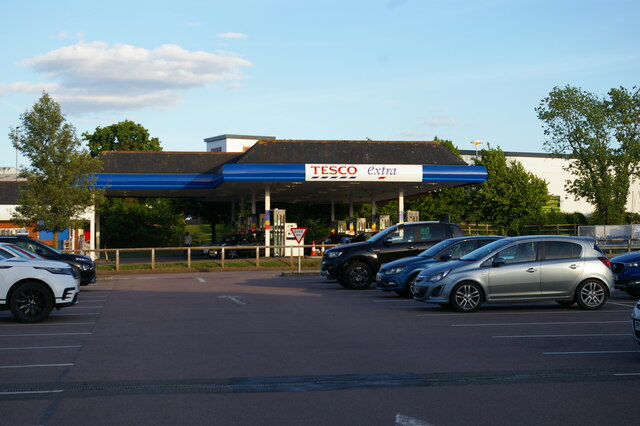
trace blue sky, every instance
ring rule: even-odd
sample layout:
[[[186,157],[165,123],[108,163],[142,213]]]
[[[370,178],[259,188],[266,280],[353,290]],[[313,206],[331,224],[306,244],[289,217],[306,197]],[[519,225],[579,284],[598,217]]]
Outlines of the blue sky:
[[[555,86],[572,85],[603,96],[610,88],[640,86],[640,2],[636,0],[579,1],[551,0],[480,0],[442,1],[420,0],[294,0],[248,1],[184,0],[180,1],[148,0],[98,2],[37,0],[26,2],[3,1],[0,30],[2,36],[0,82],[0,166],[15,166],[15,152],[8,138],[10,128],[20,125],[20,115],[33,105],[45,89],[58,103],[79,134],[128,119],[139,123],[160,139],[164,151],[204,151],[204,138],[225,134],[265,135],[281,139],[390,140],[417,140],[450,139],[461,149],[473,149],[472,140],[478,139],[507,151],[543,152],[544,134],[534,109]]]

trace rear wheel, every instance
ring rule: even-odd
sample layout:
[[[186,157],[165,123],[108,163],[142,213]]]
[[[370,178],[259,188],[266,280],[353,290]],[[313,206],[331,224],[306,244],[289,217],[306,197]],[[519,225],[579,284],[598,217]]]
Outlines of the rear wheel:
[[[480,288],[476,283],[470,282],[463,282],[455,286],[450,296],[450,303],[457,311],[464,312],[471,312],[478,309],[482,301],[482,292]]]
[[[370,267],[364,263],[360,262],[354,262],[347,267],[344,273],[343,280],[344,284],[349,288],[354,289],[365,289],[369,287],[372,281],[373,275]]]
[[[578,286],[575,297],[578,304],[581,308],[591,310],[601,308],[605,303],[607,299],[607,291],[604,284],[602,282],[595,280],[587,280]]]
[[[25,323],[33,323],[41,321],[49,315],[54,306],[54,300],[52,295],[48,288],[42,284],[34,282],[25,282],[17,287],[10,297],[9,304],[12,313],[17,321]]]

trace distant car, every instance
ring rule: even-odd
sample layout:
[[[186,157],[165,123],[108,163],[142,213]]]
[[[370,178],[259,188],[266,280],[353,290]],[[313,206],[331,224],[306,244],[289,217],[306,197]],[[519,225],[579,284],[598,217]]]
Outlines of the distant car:
[[[412,296],[411,289],[413,282],[420,272],[443,261],[456,260],[476,249],[504,237],[496,236],[468,236],[464,237],[451,238],[440,242],[416,256],[399,259],[382,265],[376,276],[376,280],[377,288],[383,291],[394,291],[399,294],[405,296]]]
[[[79,288],[79,281],[71,266],[66,263],[44,259],[36,259],[25,257],[20,257],[3,244],[0,244],[0,310],[11,310],[12,314],[17,321],[27,323],[40,322],[48,316],[53,308],[58,309],[76,304],[78,300]]]
[[[615,283],[615,288],[624,291],[632,297],[636,299],[640,299],[640,252],[630,252],[616,256],[611,259],[612,269],[614,273]]]
[[[226,237],[218,243],[212,244],[204,249],[202,252],[212,258],[220,258],[222,254],[222,247],[224,247],[225,259],[233,259],[239,257],[246,256],[250,257],[255,255],[256,249],[252,247],[265,245],[265,236],[263,231],[256,231],[239,234],[233,234]],[[237,249],[232,247],[242,247]]]
[[[595,243],[594,239],[579,237],[549,236],[528,236],[501,239],[476,250],[455,261],[445,263],[422,271],[416,279],[413,286],[414,300],[450,306],[459,311],[466,312],[476,311],[483,303],[546,301],[555,301],[562,305],[576,304],[585,309],[597,309],[603,306],[614,288],[614,282],[610,261]]]
[[[42,242],[29,237],[15,236],[0,236],[0,242],[12,243],[26,250],[48,259],[64,262],[70,265],[80,277],[80,285],[87,285],[96,281],[96,267],[94,261],[87,256],[78,254],[64,253]]]
[[[636,341],[640,344],[640,301],[637,301],[635,305],[634,309],[632,313],[632,325]]]
[[[408,222],[394,225],[381,231],[365,241],[341,245],[325,250],[322,260],[320,273],[324,277],[337,280],[344,287],[354,289],[367,289],[375,279],[375,275],[382,264],[398,259],[417,255],[428,248],[443,240],[465,235],[459,225],[445,221],[440,222],[430,221],[426,222]]]

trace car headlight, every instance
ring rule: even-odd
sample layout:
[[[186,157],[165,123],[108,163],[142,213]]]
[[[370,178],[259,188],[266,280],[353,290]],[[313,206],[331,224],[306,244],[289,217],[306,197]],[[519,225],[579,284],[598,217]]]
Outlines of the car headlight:
[[[391,268],[385,271],[385,274],[389,275],[396,274],[397,274],[404,270],[404,267],[393,267],[395,268]]]
[[[441,280],[447,276],[450,273],[451,269],[449,269],[440,272],[430,277],[429,280],[431,282],[437,282]]]
[[[326,254],[327,257],[330,258],[336,258],[341,256],[342,255],[342,251],[327,251]]]
[[[69,275],[73,276],[73,272],[71,268],[48,267],[47,267],[35,267],[35,269],[45,270],[53,274]]]
[[[629,268],[636,267],[640,267],[640,262],[631,262],[633,263],[628,263],[624,265]]]

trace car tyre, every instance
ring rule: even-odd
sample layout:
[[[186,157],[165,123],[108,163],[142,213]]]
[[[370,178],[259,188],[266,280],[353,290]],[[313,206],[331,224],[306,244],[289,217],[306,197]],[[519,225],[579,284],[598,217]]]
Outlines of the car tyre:
[[[410,298],[414,297],[414,294],[412,290],[413,285],[419,273],[420,272],[417,272],[412,275],[411,275],[407,281],[405,288],[401,290],[396,291],[400,296]]]
[[[19,285],[12,293],[9,300],[9,307],[15,319],[20,322],[25,323],[33,323],[41,321],[49,315],[54,306],[54,300],[49,288],[42,284],[35,282],[26,282]]]
[[[452,291],[450,297],[450,305],[454,307],[454,309],[460,312],[473,312],[479,308],[483,298],[482,290],[480,288],[478,284],[471,282],[462,282],[455,286]]]
[[[348,288],[353,289],[365,289],[369,287],[372,281],[372,272],[370,267],[366,264],[362,262],[354,262],[345,269],[344,276],[344,283]]]
[[[597,280],[587,280],[578,286],[575,297],[576,301],[581,308],[589,310],[599,309],[604,305],[607,299],[607,290],[604,284]]]

